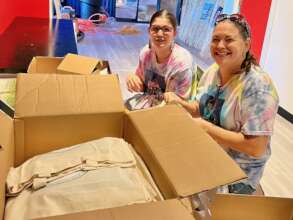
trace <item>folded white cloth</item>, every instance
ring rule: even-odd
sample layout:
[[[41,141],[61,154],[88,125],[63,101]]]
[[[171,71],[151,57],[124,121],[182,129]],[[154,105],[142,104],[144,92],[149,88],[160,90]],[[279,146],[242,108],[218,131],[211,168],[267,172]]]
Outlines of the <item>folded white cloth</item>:
[[[134,156],[132,147],[122,139],[114,138],[103,138],[97,140],[41,155],[35,157],[27,161],[22,165],[16,168],[12,168],[8,174],[7,183],[7,195],[12,197],[8,199],[5,212],[5,220],[20,219],[38,218],[91,210],[108,208],[144,202],[155,201],[158,197],[156,188],[152,187],[138,168],[136,160]]]

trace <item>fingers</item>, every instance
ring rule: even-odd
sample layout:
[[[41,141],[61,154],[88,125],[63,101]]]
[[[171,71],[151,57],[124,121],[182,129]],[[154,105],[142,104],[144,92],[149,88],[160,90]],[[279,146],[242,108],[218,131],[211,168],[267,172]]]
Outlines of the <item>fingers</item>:
[[[141,79],[137,76],[134,74],[130,74],[132,75],[129,75],[126,82],[127,88],[130,92],[142,92],[143,90],[143,83]]]
[[[164,99],[167,104],[178,103],[180,103],[181,99],[180,101],[180,97],[178,97],[175,93],[171,92],[168,92],[164,93]]]

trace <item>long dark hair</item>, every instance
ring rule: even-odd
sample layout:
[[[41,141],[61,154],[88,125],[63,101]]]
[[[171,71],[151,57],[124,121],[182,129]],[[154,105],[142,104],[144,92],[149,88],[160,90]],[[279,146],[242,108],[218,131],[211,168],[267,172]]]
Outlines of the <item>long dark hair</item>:
[[[246,53],[245,58],[242,63],[240,68],[245,70],[245,72],[249,72],[251,68],[252,64],[258,66],[259,66],[259,64],[257,60],[253,54],[251,50],[250,48]],[[250,31],[248,33],[247,30],[250,30],[248,25],[247,21],[245,21],[246,23],[244,24],[248,26],[246,27],[240,23],[234,22],[233,23],[238,29],[240,33],[240,34],[244,40],[245,41],[249,39],[250,38],[251,40],[251,36]]]

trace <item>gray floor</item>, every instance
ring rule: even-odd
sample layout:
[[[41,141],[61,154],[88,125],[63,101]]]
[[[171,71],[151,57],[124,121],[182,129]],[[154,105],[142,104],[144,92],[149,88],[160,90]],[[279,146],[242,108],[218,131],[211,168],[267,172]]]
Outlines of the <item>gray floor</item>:
[[[119,75],[123,97],[126,98],[132,95],[125,89],[125,78],[128,73],[133,73],[138,63],[139,50],[148,42],[147,28],[146,24],[124,23],[119,23],[115,22],[111,25],[107,24],[98,26],[95,33],[86,33],[85,37],[78,45],[79,54],[90,56],[110,61],[111,70]],[[278,115],[275,125],[275,133],[272,139],[272,156],[265,170],[261,184],[265,194],[270,196],[293,197],[293,125],[279,116]],[[126,26],[135,28],[141,31],[141,33],[136,35],[124,35],[119,33],[120,29]],[[191,51],[194,56],[195,62],[204,68],[206,68],[209,64],[211,62],[199,59],[195,51]]]

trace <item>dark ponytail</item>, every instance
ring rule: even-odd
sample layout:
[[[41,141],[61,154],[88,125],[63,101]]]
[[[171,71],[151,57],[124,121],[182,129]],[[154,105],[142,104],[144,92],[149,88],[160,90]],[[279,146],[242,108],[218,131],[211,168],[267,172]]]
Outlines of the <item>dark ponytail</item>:
[[[252,53],[251,54],[250,50],[246,52],[246,55],[244,60],[241,65],[241,69],[243,69],[246,71],[244,72],[249,72],[251,68],[252,64],[258,66],[259,66],[259,65],[256,59]]]

